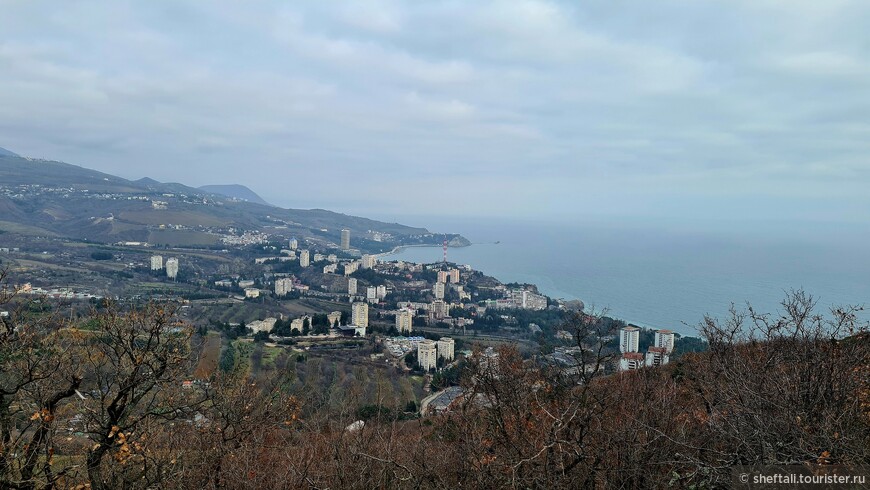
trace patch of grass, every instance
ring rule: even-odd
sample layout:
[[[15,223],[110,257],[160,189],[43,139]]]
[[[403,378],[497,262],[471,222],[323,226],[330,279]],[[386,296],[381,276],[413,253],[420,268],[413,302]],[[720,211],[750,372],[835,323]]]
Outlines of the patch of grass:
[[[0,220],[0,230],[29,236],[45,236],[56,237],[58,235],[45,229],[33,226]]]
[[[263,351],[263,356],[261,360],[261,370],[272,370],[276,369],[276,359],[287,349],[279,347],[272,347],[264,346]]]
[[[170,224],[188,226],[223,226],[229,224],[229,220],[223,219],[219,217],[196,211],[151,210],[127,211],[120,213],[119,219],[139,224],[150,225]]]
[[[209,233],[184,230],[154,230],[149,233],[148,242],[157,245],[182,246],[207,245],[213,245],[219,243],[219,237]]]

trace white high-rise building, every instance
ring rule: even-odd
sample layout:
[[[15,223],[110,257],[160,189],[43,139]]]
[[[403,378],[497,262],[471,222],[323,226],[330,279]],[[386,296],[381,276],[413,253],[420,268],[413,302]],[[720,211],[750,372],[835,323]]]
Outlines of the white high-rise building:
[[[378,298],[377,297],[377,288],[372,286],[368,286],[366,290],[366,300],[370,302],[376,302]]]
[[[441,282],[436,282],[433,286],[433,293],[436,299],[438,299],[443,300],[445,295],[445,284]]]
[[[401,333],[412,333],[413,316],[413,312],[408,309],[399,309],[396,315],[396,329]]]
[[[387,290],[386,286],[382,285],[380,285],[376,287],[376,295],[378,299],[383,299],[385,298],[387,294]]]
[[[437,276],[437,282],[443,283],[447,283],[458,284],[460,280],[460,274],[458,269],[450,269],[446,271],[438,271]]]
[[[458,269],[450,269],[448,272],[448,277],[451,283],[454,284],[458,284],[460,281],[460,273]]]
[[[150,257],[150,266],[152,271],[157,271],[163,269],[163,257],[159,255],[155,255]]]
[[[358,288],[357,278],[349,278],[348,281],[348,294],[352,296],[357,294]]]
[[[347,276],[352,274],[358,270],[360,265],[359,261],[353,261],[345,263],[344,275]]]
[[[165,266],[167,277],[174,280],[177,276],[179,269],[179,262],[177,258],[170,258],[166,260]]]
[[[296,239],[290,239],[289,242],[289,248],[292,250],[296,250],[298,247],[298,240]]]
[[[310,254],[308,250],[301,250],[300,253],[300,266],[303,267],[308,267],[310,264]]]
[[[363,302],[356,302],[352,304],[352,312],[351,323],[356,326],[361,327],[368,327],[368,304]]]
[[[443,337],[436,342],[437,346],[437,354],[439,358],[443,358],[448,362],[454,360],[454,345],[455,343],[453,339],[448,337]]]
[[[437,277],[436,281],[439,283],[446,283],[448,280],[448,272],[446,271],[438,271],[437,273]]]
[[[666,354],[670,354],[673,352],[675,339],[675,335],[673,331],[669,330],[662,329],[655,332],[654,342],[654,346],[664,348]]]
[[[350,229],[341,229],[341,241],[340,246],[342,250],[350,250]]]
[[[639,350],[639,327],[625,327],[620,330],[620,351],[623,353],[637,353]]]
[[[425,372],[435,368],[437,365],[437,350],[435,341],[427,339],[424,339],[418,343],[418,352],[417,350],[418,363]]]
[[[436,300],[431,303],[430,307],[430,311],[435,319],[441,320],[442,319],[449,316],[449,304],[442,300]]]
[[[372,269],[377,262],[376,256],[366,254],[362,256],[361,261],[361,269]]]
[[[275,280],[275,294],[280,297],[285,295],[292,291],[293,287],[293,283],[292,279],[288,278],[281,278]]]

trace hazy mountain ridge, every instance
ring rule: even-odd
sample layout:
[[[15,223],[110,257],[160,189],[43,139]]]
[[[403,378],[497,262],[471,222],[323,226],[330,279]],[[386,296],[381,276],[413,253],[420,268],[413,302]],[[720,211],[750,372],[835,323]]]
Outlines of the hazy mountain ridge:
[[[246,186],[239,184],[222,184],[220,185],[210,185],[200,186],[198,189],[205,192],[213,194],[217,194],[232,198],[269,206],[273,206],[267,202],[255,192]]]
[[[166,228],[176,234],[197,234],[197,239],[216,240],[210,233],[217,229],[231,228],[253,230],[271,227],[287,230],[287,234],[337,242],[341,228],[350,228],[358,248],[373,250],[383,245],[361,238],[372,231],[403,237],[429,234],[427,229],[384,222],[317,209],[284,209],[261,203],[239,200],[176,183],[164,183],[148,178],[133,181],[80,166],[60,162],[9,155],[7,150],[0,158],[0,208],[3,212],[0,224],[7,223],[5,230],[33,234],[59,235],[72,238],[106,242],[125,241],[158,241],[155,237],[164,237]],[[18,224],[18,229],[10,227],[9,223]]]

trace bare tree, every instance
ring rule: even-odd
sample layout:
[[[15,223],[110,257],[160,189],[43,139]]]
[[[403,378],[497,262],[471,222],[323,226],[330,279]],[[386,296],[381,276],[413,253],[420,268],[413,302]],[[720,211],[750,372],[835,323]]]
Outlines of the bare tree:
[[[175,306],[170,304],[149,304],[123,313],[113,306],[95,316],[97,329],[85,342],[85,360],[90,390],[82,403],[85,416],[85,431],[93,443],[86,455],[88,478],[92,488],[113,488],[134,482],[141,485],[145,482],[158,483],[162,475],[149,459],[156,452],[147,450],[150,435],[139,429],[145,424],[158,420],[166,423],[190,418],[192,411],[202,400],[183,391],[181,385],[187,374],[190,328],[177,320]],[[107,461],[107,454],[113,457]]]
[[[0,273],[0,310],[10,309],[9,316],[0,317],[0,436],[2,443],[0,450],[0,486],[7,488],[50,488],[75,467],[53,468],[53,458],[55,448],[52,437],[55,431],[58,408],[75,394],[82,381],[81,373],[72,358],[66,355],[70,341],[61,329],[64,325],[52,315],[35,315],[29,313],[30,301],[19,296],[17,290],[9,284],[7,272],[3,269]]]

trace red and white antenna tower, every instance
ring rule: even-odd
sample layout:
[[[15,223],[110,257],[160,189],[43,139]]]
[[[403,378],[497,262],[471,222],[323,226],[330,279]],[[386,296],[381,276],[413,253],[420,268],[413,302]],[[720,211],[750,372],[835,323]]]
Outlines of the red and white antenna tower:
[[[447,257],[448,241],[445,239],[443,242],[443,261],[446,265],[447,261]]]

